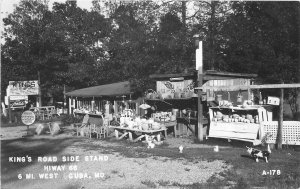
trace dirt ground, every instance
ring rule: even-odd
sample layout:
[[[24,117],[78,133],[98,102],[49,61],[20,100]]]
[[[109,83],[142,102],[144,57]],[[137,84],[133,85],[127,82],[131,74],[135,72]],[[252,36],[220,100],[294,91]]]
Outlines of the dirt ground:
[[[92,139],[74,136],[71,131],[72,127],[65,127],[64,132],[54,136],[47,134],[38,136],[22,137],[27,134],[26,126],[20,126],[16,127],[7,127],[1,128],[1,188],[6,189],[16,189],[21,188],[36,189],[45,188],[71,189],[83,188],[87,189],[102,188],[183,188],[190,186],[204,184],[216,177],[222,181],[222,173],[232,169],[232,165],[221,158],[221,154],[213,151],[214,146],[205,144],[195,144],[192,139],[187,137],[179,138],[169,137],[163,144],[152,149],[148,149],[146,144],[142,142],[132,143],[125,140],[118,141],[112,136],[107,139]],[[221,146],[219,150],[225,152],[234,148],[228,146]],[[212,159],[202,157],[202,152],[207,154],[215,158]],[[70,161],[64,162],[66,157],[78,159],[74,162]],[[178,146],[184,145],[183,153],[179,153]],[[48,161],[49,162],[39,162],[38,157]],[[29,134],[34,132],[35,128],[31,126]],[[57,170],[47,170],[55,167]],[[56,157],[58,161],[52,162]]]
[[[208,162],[209,161],[188,160],[183,157],[173,158],[148,155],[152,153],[138,153],[135,149],[141,149],[150,152],[154,149],[148,149],[146,144],[141,142],[132,146],[129,142],[109,140],[91,139],[73,136],[71,132],[66,129],[64,133],[54,136],[47,134],[38,136],[22,137],[26,134],[26,126],[20,126],[18,127],[7,127],[1,129],[1,138],[2,148],[1,161],[2,165],[1,178],[2,184],[1,188],[68,188],[147,188],[151,187],[176,188],[175,186],[167,186],[173,183],[184,185],[196,183],[204,183],[213,175],[231,167],[225,163],[219,160]],[[212,146],[200,145],[193,144],[190,138],[168,138],[163,145],[168,147],[163,150],[168,150],[172,153],[176,153],[180,156],[178,148],[181,145],[185,146],[183,151],[189,148],[210,148],[213,150]],[[8,162],[11,161],[17,161],[8,158],[17,157],[23,157],[30,156],[33,162]],[[46,171],[44,166],[65,165],[65,170]],[[57,157],[57,162],[38,162],[38,157]],[[79,161],[75,162],[63,162],[63,156],[79,156]],[[50,173],[57,173],[57,178],[41,179],[39,175],[47,172],[51,178]],[[133,157],[129,157],[119,152],[118,149],[122,149],[126,151],[132,151]],[[78,166],[76,171],[66,170],[73,167]],[[25,178],[32,173],[35,179]],[[19,174],[22,174],[22,179],[18,179]],[[31,126],[31,134],[35,128]],[[86,176],[87,173],[88,178],[79,178]],[[160,148],[159,145],[154,148]]]

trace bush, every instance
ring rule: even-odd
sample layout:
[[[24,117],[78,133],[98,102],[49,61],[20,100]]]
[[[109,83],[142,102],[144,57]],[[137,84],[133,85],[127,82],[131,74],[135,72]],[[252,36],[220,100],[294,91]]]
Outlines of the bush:
[[[9,123],[9,117],[8,116],[4,116],[2,113],[1,118],[1,125]]]

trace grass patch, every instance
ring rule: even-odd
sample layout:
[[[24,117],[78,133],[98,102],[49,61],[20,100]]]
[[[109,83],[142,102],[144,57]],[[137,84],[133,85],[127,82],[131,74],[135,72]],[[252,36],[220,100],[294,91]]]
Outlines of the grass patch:
[[[149,180],[144,180],[146,181],[142,181],[140,182],[150,188],[156,188],[156,186],[155,182],[153,182]]]
[[[148,150],[145,144],[140,142],[134,143],[125,140],[117,141],[109,138],[109,142],[117,143],[121,144],[113,147],[102,147],[103,150],[107,150],[108,153],[116,152],[120,153],[123,157],[136,158],[163,157],[164,161],[175,160],[183,160],[196,164],[199,162],[204,161],[212,162],[216,160],[221,160],[232,167],[231,169],[212,176],[206,183],[195,183],[188,185],[181,185],[178,183],[170,183],[163,181],[159,181],[157,184],[161,186],[167,185],[171,185],[183,188],[218,188],[222,187],[231,188],[251,188],[255,187],[278,188],[300,188],[300,152],[294,150],[290,148],[279,150],[274,149],[272,151],[269,163],[265,163],[264,160],[260,160],[257,164],[254,159],[250,158],[247,153],[245,147],[249,143],[237,142],[233,141],[229,143],[225,140],[213,140],[205,141],[205,144],[213,146],[210,148],[186,148],[183,153],[179,153],[178,148],[170,148],[167,143]],[[280,170],[281,175],[262,175],[263,171],[269,171],[271,170]],[[156,183],[149,181],[143,181],[143,183],[149,187],[154,187]],[[212,150],[214,145],[219,145],[220,151],[216,153]],[[90,142],[88,147],[92,148],[99,149],[99,144],[92,147]],[[207,169],[208,167],[202,166],[198,169]],[[222,166],[225,170],[227,166]],[[189,171],[186,168],[185,171]]]
[[[112,170],[111,173],[113,174],[117,174],[120,173],[116,170]]]
[[[138,154],[143,154],[143,156],[139,155],[139,157],[152,157],[150,156],[163,157],[172,160],[186,160],[195,164],[201,161],[205,161],[212,162],[216,160],[221,160],[232,167],[231,169],[212,176],[207,183],[195,183],[188,185],[182,185],[178,183],[173,183],[170,185],[182,188],[220,188],[224,187],[229,188],[251,188],[255,187],[276,188],[300,188],[300,152],[292,150],[294,149],[273,150],[268,164],[263,161],[265,160],[261,160],[257,164],[254,159],[250,158],[247,153],[245,146],[250,144],[246,143],[233,141],[229,143],[225,140],[210,140],[205,143],[212,146],[219,145],[221,150],[217,153],[213,151],[213,148],[186,148],[182,154],[180,154],[177,148],[169,148],[168,145],[164,146],[162,145],[150,150],[145,147],[135,148],[134,152]],[[133,157],[130,150],[123,148],[114,149],[126,157]],[[261,175],[265,169],[265,171],[276,170],[280,170],[281,175]],[[226,169],[226,166],[221,167]]]
[[[170,185],[170,181],[159,180],[157,183],[161,186],[166,186]]]

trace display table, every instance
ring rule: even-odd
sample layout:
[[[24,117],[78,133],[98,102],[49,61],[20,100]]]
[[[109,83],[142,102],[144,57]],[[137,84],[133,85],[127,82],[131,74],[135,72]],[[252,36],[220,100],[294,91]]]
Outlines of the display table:
[[[164,125],[167,129],[171,127],[175,128],[174,129],[174,137],[178,136],[177,135],[176,124],[177,126],[177,121],[164,121],[166,122],[162,121],[155,121],[158,122]],[[167,133],[165,133],[166,138],[167,137]]]
[[[77,115],[83,115],[83,116],[87,114],[90,116],[99,117],[103,116],[101,115],[103,114],[88,113],[83,112],[79,111],[75,111],[74,114]]]
[[[131,129],[127,127],[113,126],[109,126],[109,128],[113,128],[115,132],[115,137],[116,135],[117,140],[121,140],[122,139],[126,136],[128,135],[131,142],[136,142],[144,138],[145,138],[147,141],[149,136],[156,136],[158,141],[160,141],[160,134],[164,133],[165,135],[165,139],[167,136],[166,129],[152,130],[147,130]],[[134,133],[141,133],[141,135],[134,139],[133,136]],[[119,133],[121,133],[121,136],[119,136]]]
[[[209,108],[210,123],[209,136],[207,137],[220,138],[233,139],[238,140],[252,142],[263,137],[261,127],[261,123],[264,121],[271,121],[273,117],[272,110],[271,106],[265,105],[254,105],[243,108],[241,107],[213,107]],[[254,120],[255,116],[257,118]],[[252,120],[250,123],[250,118]]]

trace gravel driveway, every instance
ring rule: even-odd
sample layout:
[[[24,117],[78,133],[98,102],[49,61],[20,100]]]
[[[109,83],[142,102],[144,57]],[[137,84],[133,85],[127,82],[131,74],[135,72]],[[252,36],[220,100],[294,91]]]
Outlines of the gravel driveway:
[[[210,161],[196,158],[192,159],[185,158],[184,154],[188,149],[197,149],[206,148],[213,151],[213,147],[208,145],[193,144],[190,139],[182,138],[169,138],[165,141],[166,145],[162,146],[156,146],[157,149],[147,149],[145,144],[133,145],[129,142],[90,139],[73,136],[68,132],[55,136],[45,135],[19,138],[26,133],[26,126],[19,127],[13,127],[1,128],[1,164],[2,168],[1,173],[2,188],[12,189],[25,188],[32,189],[61,188],[65,189],[78,188],[153,188],[179,188],[178,185],[187,185],[195,183],[204,183],[211,177],[216,174],[231,168],[231,166],[220,160]],[[27,155],[32,158],[32,162],[9,162],[9,158],[14,157],[22,157]],[[162,150],[166,153],[174,154],[174,157],[155,156],[151,152],[155,150]],[[38,162],[38,157],[45,157],[57,157],[57,162]],[[57,173],[57,178],[40,179],[40,174],[44,173],[52,174]],[[75,162],[62,162],[63,157],[72,157],[78,156],[79,161]],[[64,170],[47,171],[44,166],[56,166],[60,167],[64,166]],[[184,153],[179,154],[178,148],[179,144],[184,146]],[[22,174],[22,179],[18,179],[18,174]],[[31,173],[35,179],[29,178]],[[130,152],[131,156],[123,155]]]

